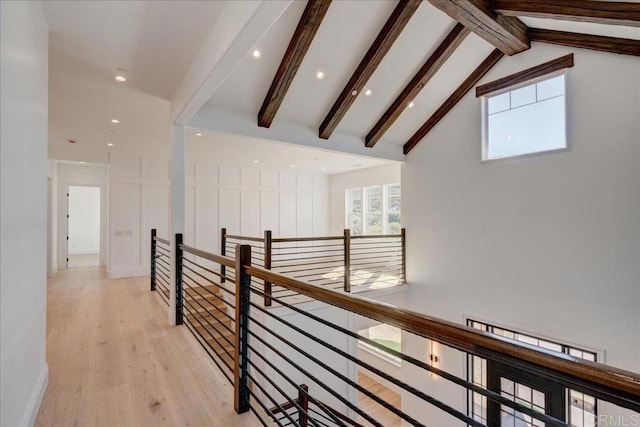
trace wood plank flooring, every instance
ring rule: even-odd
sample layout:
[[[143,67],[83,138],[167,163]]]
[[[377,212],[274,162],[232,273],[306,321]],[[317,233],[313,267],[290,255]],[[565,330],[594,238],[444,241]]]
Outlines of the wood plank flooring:
[[[400,427],[402,423],[401,418],[397,415],[386,409],[364,394],[360,392],[358,394],[358,407],[362,409],[372,416],[386,427]],[[378,397],[388,402],[396,408],[401,408],[401,396],[359,369],[358,376],[358,384],[373,392]],[[371,424],[365,420],[359,420],[359,422],[367,426]]]
[[[168,326],[166,305],[153,293],[148,290],[148,278],[107,280],[103,269],[97,268],[64,270],[49,281],[47,320],[47,359],[49,367],[49,386],[36,421],[37,426],[234,426],[240,427],[261,425],[252,413],[238,415],[234,412],[232,388],[185,326],[174,327]]]

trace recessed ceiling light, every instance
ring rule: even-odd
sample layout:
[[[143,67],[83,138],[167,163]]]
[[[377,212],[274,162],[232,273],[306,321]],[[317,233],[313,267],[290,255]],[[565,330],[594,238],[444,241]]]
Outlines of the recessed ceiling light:
[[[320,169],[324,172],[325,170],[326,172],[326,168],[325,168]]]
[[[260,162],[258,160],[254,160],[253,162],[254,164],[258,164]]]
[[[115,80],[119,82],[126,82],[127,80],[127,73],[125,69],[119,68],[117,70],[116,68],[116,73],[114,77]]]
[[[409,108],[413,108],[415,104],[413,103],[415,102],[410,102],[408,105]]]
[[[107,146],[111,147],[115,145],[112,143],[107,143]]]
[[[295,168],[297,166],[295,164],[291,164],[290,166],[291,168]]]
[[[372,90],[371,89],[367,89],[365,92],[365,96],[370,96],[372,94]]]
[[[258,49],[254,50],[252,54],[255,59],[259,59],[261,57],[261,53]]]
[[[356,96],[358,93],[358,91],[357,90],[353,90],[351,93],[352,96]]]
[[[82,161],[79,163],[84,165],[86,162]]]
[[[317,79],[322,80],[325,76],[324,72],[320,71],[318,71],[316,75]]]
[[[202,134],[204,133],[198,132],[194,134],[199,137],[204,135]]]
[[[111,119],[111,123],[118,124],[120,121],[117,119]]]

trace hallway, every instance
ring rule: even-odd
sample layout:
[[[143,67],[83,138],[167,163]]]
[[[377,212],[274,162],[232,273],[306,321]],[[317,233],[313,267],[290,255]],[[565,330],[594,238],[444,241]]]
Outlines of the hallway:
[[[48,284],[47,313],[47,359],[49,370],[49,385],[36,422],[36,426],[252,426],[260,424],[251,413],[239,416],[234,413],[232,388],[186,328],[168,326],[166,307],[157,296],[149,291],[149,279],[144,277],[113,280],[107,280],[105,271],[99,267],[60,271]]]

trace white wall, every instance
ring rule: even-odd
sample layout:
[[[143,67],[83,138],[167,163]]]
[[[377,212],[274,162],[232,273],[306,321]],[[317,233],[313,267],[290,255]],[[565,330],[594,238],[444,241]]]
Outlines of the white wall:
[[[55,175],[57,183],[57,195],[54,210],[57,214],[57,255],[58,269],[66,269],[66,263],[67,241],[66,239],[68,223],[66,218],[67,212],[67,198],[66,196],[69,186],[93,186],[101,188],[101,223],[100,246],[100,265],[105,266],[107,262],[108,254],[107,236],[108,230],[107,218],[108,212],[108,178],[109,174],[107,165],[93,164],[82,164],[65,162],[49,161],[55,164]]]
[[[353,188],[358,188],[369,186],[401,183],[401,163],[392,163],[392,164],[332,175],[330,177],[330,229],[332,235],[341,235],[345,227],[345,190]]]
[[[110,158],[109,189],[109,254],[108,273],[111,278],[144,275],[149,273],[150,229],[157,228],[159,237],[168,237],[169,203],[169,163],[167,158],[160,157],[119,154],[111,153]]]
[[[481,163],[480,101],[469,93],[410,154],[402,172],[403,198],[403,224],[407,229],[407,270],[412,295],[407,299],[416,310],[461,323],[465,315],[487,320],[543,336],[605,351],[605,363],[634,371],[640,371],[640,109],[640,61],[632,57],[575,49],[575,65],[567,74],[568,132],[571,150],[567,152],[486,163]],[[535,44],[530,52],[502,59],[483,81],[489,81],[569,53],[573,49]]]
[[[226,227],[229,234],[241,234],[247,236],[262,236],[265,229],[272,230],[274,237],[282,237],[326,235],[328,231],[328,179],[326,175],[273,170],[254,167],[236,167],[217,164],[215,152],[210,152],[198,145],[187,143],[186,204],[186,227],[185,240],[199,248],[219,253],[219,232],[221,227]]]
[[[99,187],[69,186],[69,198],[68,206],[69,218],[68,224],[69,234],[69,243],[68,252],[70,255],[77,254],[96,254],[100,252],[101,210],[101,190]]]
[[[45,358],[46,314],[47,218],[48,42],[48,30],[41,3],[34,1],[17,1],[13,2],[0,2],[0,82],[0,216],[1,252],[0,265],[0,425],[8,427],[33,425],[48,381],[48,372]]]

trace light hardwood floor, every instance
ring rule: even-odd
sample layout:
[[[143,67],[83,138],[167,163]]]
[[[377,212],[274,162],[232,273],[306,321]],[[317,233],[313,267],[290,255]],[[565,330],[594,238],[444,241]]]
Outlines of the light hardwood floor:
[[[168,326],[167,308],[157,295],[148,291],[148,278],[107,280],[103,269],[96,268],[66,270],[57,274],[48,284],[47,337],[47,358],[49,369],[49,385],[36,422],[40,426],[256,426],[261,424],[252,413],[238,415],[234,412],[232,388],[186,328]]]
[[[400,417],[391,412],[377,403],[372,399],[360,392],[358,394],[358,406],[386,427],[398,427],[402,424]],[[401,396],[359,369],[358,376],[358,384],[371,391],[380,398],[387,401],[396,408],[401,408]],[[358,421],[366,426],[372,425],[365,420]]]

